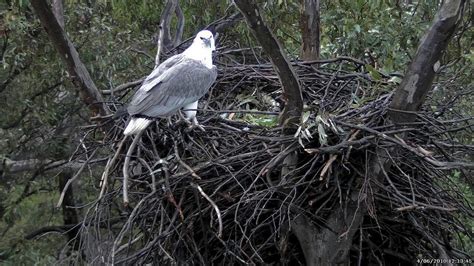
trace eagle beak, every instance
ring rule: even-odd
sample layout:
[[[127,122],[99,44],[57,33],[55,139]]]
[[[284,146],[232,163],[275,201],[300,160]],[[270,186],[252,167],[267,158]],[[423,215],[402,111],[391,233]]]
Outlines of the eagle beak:
[[[215,45],[215,41],[213,37],[212,36],[208,38],[202,37],[200,37],[200,38],[204,45],[212,49],[211,50],[211,51],[215,51],[216,50]]]
[[[204,38],[202,39],[205,45],[209,47],[210,49],[211,47],[211,51],[215,51],[215,42],[213,38],[211,37],[208,39]]]

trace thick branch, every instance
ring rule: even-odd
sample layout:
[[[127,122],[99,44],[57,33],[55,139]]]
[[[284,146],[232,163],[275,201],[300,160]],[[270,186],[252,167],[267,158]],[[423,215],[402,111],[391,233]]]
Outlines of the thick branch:
[[[283,93],[283,97],[286,103],[284,108],[280,117],[280,124],[287,129],[292,129],[297,127],[300,121],[303,105],[301,90],[296,74],[291,65],[286,57],[284,50],[269,28],[266,26],[259,9],[255,2],[251,0],[236,0],[234,2],[243,15],[249,27],[260,44],[261,44],[264,51],[269,57],[273,66],[277,73],[282,85]]]
[[[62,29],[66,28],[65,27],[64,12],[63,4],[62,0],[53,0],[52,3],[53,12],[56,17],[57,20]]]
[[[408,69],[407,73],[400,86],[396,91],[390,107],[389,115],[392,121],[396,123],[413,122],[416,117],[416,113],[399,112],[396,110],[407,111],[418,111],[423,103],[427,94],[431,88],[434,77],[439,66],[439,61],[443,52],[447,46],[449,41],[454,34],[457,22],[463,8],[464,0],[448,0],[443,4],[432,25],[421,41],[416,54]]]
[[[163,34],[163,42],[165,50],[166,51],[172,49],[171,28],[171,19],[177,4],[177,0],[168,0],[164,9],[161,15],[161,23]]]
[[[173,46],[175,46],[181,43],[183,34],[184,33],[185,19],[183,12],[179,4],[179,2],[177,2],[177,4],[175,8],[175,13],[177,17],[177,27],[173,42]]]
[[[61,160],[55,161],[47,159],[42,160],[40,159],[34,159],[20,160],[16,161],[6,158],[0,158],[0,176],[3,173],[7,173],[14,174],[23,172],[32,171],[39,169],[43,169],[46,171],[50,171],[52,170],[59,171],[67,169],[77,170],[84,166],[85,162],[68,162],[65,160]],[[93,164],[102,162],[104,160],[97,160],[88,163]]]
[[[6,172],[11,173],[16,173],[35,170],[40,168],[46,165],[53,165],[55,166],[64,164],[67,161],[60,161],[54,162],[50,160],[31,159],[18,161],[14,161],[10,159],[6,158],[3,158],[0,165],[0,173]]]
[[[103,98],[93,81],[87,69],[80,59],[78,54],[75,48],[58,22],[51,9],[47,1],[41,0],[36,1],[31,1],[31,3],[50,39],[56,48],[66,66],[75,86],[79,89],[82,101],[91,109],[94,114],[105,115],[109,113],[107,108],[103,103]]]

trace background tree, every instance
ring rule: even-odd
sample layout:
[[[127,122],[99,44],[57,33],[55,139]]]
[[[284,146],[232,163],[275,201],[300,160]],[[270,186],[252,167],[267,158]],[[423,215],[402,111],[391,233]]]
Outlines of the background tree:
[[[315,60],[319,59],[320,53],[320,4],[319,0],[303,0],[301,6],[300,24],[302,41],[302,47],[301,56],[302,60]]]

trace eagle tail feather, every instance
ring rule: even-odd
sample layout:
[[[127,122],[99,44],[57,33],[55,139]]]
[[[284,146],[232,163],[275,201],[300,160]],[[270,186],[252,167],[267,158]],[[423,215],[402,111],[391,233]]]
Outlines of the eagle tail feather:
[[[153,120],[151,120],[144,118],[131,118],[131,119],[124,131],[124,135],[128,135],[126,136],[137,134],[145,129],[152,121]]]

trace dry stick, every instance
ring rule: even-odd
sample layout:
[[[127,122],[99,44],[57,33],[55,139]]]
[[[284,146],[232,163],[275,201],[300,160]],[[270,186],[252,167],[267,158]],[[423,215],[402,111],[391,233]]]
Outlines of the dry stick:
[[[355,125],[347,123],[340,121],[336,121],[336,123],[353,128],[360,129],[376,135],[377,136],[383,139],[394,143],[399,145],[409,151],[422,158],[426,161],[433,165],[442,169],[451,169],[455,168],[462,167],[470,169],[474,169],[474,164],[466,162],[449,162],[439,161],[433,158],[428,157],[417,149],[409,145],[405,142],[403,140],[388,136],[384,133],[378,131],[365,126]]]
[[[191,182],[190,185],[198,190],[205,199],[212,205],[216,212],[218,218],[219,226],[218,233],[218,237],[221,238],[222,236],[223,228],[223,224],[220,210],[219,209],[215,202],[206,194],[198,184]]]
[[[95,152],[98,150],[94,150],[91,155],[87,159],[81,167],[72,178],[69,179],[65,185],[62,191],[58,202],[56,206],[58,208],[60,208],[64,199],[65,195],[67,190],[71,184],[82,172],[88,164],[88,163],[95,154]]]
[[[108,177],[109,173],[118,157],[127,137],[128,136],[124,136],[122,140],[121,140],[119,144],[116,152],[112,158],[108,161],[106,166],[102,175],[101,182],[101,190],[98,199],[99,200],[102,198],[105,192],[107,185],[108,181]]]
[[[448,207],[430,206],[422,206],[418,205],[414,204],[416,205],[411,205],[400,207],[393,209],[399,212],[414,210],[419,209],[423,210],[432,209],[436,210],[449,212],[453,212],[458,210],[458,208],[452,207]]]
[[[125,232],[129,230],[131,226],[133,221],[136,217],[135,217],[137,212],[139,211],[141,205],[150,197],[155,194],[155,192],[151,192],[146,196],[139,201],[130,214],[129,217],[119,233],[117,237],[114,241],[111,254],[112,258],[112,265],[114,265],[115,256],[118,252],[117,248],[120,243],[122,240],[125,234]],[[134,138],[136,139],[140,135],[140,133]]]
[[[152,178],[152,183],[151,188],[153,192],[156,192],[156,179],[152,169],[148,163],[142,158],[138,158],[138,159],[148,170]]]
[[[126,207],[129,204],[128,189],[129,169],[130,159],[137,144],[140,139],[142,134],[145,131],[141,131],[134,137],[133,141],[128,150],[124,161],[123,170],[123,202]]]
[[[433,209],[443,211],[456,211],[457,209],[458,208],[450,207],[443,207],[432,205],[427,204],[422,202],[418,202],[418,204],[414,205],[405,206],[397,208],[394,210],[401,211],[415,209]],[[389,184],[397,195],[401,198],[409,202],[411,200],[405,196],[396,188],[394,183],[393,182],[390,178],[387,172],[384,168],[381,168],[382,172]],[[377,161],[378,159],[380,164],[380,158],[377,158]]]
[[[118,248],[115,252],[118,253],[125,249],[129,247],[141,239],[141,238],[145,235],[141,234],[139,236],[129,242],[125,244],[124,244]]]
[[[174,145],[174,149],[175,155],[179,163],[190,172],[191,175],[197,179],[199,180],[203,179],[198,175],[197,175],[195,171],[180,158],[179,153],[177,146],[177,142],[174,140],[173,139]]]
[[[145,79],[145,77],[140,78],[140,79],[122,84],[112,89],[108,90],[101,90],[102,94],[112,94],[112,92],[119,92],[134,86],[141,84]]]
[[[337,157],[337,154],[332,154],[329,159],[325,164],[320,174],[320,176],[319,180],[322,181],[326,173],[329,169],[330,167]]]

